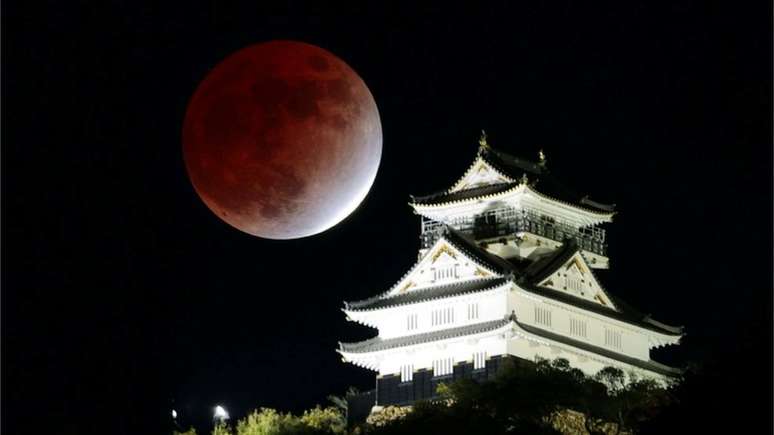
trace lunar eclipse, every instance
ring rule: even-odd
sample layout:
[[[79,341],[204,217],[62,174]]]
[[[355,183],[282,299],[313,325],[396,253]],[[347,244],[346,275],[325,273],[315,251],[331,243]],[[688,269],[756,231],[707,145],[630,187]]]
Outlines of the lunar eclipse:
[[[291,41],[273,41],[246,47],[227,57],[206,76],[192,96],[185,115],[182,136],[184,160],[192,185],[207,207],[220,218],[235,228],[258,237],[273,239],[293,239],[317,234],[335,225],[353,212],[366,196],[375,178],[381,157],[382,135],[378,110],[369,89],[357,73],[344,62],[326,50],[309,44]]]

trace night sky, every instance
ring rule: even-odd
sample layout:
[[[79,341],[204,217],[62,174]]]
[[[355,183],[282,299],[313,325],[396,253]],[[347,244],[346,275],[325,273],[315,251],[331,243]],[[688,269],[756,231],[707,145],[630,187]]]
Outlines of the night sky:
[[[374,335],[376,331],[345,321],[342,301],[363,299],[389,289],[417,259],[419,220],[407,205],[409,197],[448,189],[474,160],[482,127],[494,148],[534,160],[542,147],[554,175],[598,202],[615,203],[619,212],[607,230],[612,269],[599,274],[606,289],[662,322],[686,326],[685,346],[657,351],[654,358],[675,365],[714,359],[746,340],[761,343],[755,358],[770,358],[772,271],[772,125],[771,10],[730,3],[685,2],[554,3],[496,2],[476,7],[367,6],[338,10],[294,2],[194,3],[179,6],[158,2],[5,2],[3,6],[2,245],[2,397],[4,433],[41,433],[41,425],[57,428],[56,433],[164,434],[173,406],[184,423],[207,428],[214,404],[223,404],[235,419],[262,405],[297,412],[353,387],[373,389],[374,373],[340,362],[336,341],[357,341]],[[287,241],[262,240],[237,231],[210,213],[191,187],[182,159],[181,128],[188,100],[209,69],[240,47],[274,39],[294,39],[324,47],[348,63],[367,83],[379,109],[384,137],[382,160],[373,188],[356,212],[333,229],[311,238]]]

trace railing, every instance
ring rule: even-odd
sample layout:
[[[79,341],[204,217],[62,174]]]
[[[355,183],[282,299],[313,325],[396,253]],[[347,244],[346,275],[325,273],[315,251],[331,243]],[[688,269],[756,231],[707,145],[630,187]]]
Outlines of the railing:
[[[445,223],[457,230],[471,235],[477,240],[506,236],[521,232],[527,232],[561,242],[567,238],[574,238],[581,249],[601,255],[606,255],[605,229],[593,226],[579,228],[560,222],[556,222],[553,218],[545,216],[530,210],[519,210],[512,208],[501,208],[472,217],[454,218]],[[440,230],[444,223],[422,217],[422,232],[420,236],[422,248],[429,248],[440,236]]]

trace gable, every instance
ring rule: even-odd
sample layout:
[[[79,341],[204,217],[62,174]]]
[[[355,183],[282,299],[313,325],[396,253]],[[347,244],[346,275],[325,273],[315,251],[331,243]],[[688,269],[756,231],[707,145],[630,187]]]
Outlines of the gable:
[[[442,237],[437,241],[414,266],[384,297],[397,295],[412,291],[434,286],[442,285],[471,279],[493,277],[501,275],[462,252]]]
[[[552,273],[541,281],[538,285],[555,290],[611,308],[617,309],[600,284],[583,257],[579,252],[575,252],[571,257]]]
[[[456,182],[448,191],[449,193],[487,185],[499,184],[515,182],[515,180],[502,173],[496,169],[479,156],[474,162],[461,179]]]

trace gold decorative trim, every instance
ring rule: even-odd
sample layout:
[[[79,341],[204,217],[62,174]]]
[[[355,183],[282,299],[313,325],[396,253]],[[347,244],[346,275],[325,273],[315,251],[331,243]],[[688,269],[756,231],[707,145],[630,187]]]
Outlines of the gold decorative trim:
[[[440,256],[444,253],[448,254],[450,256],[456,260],[457,258],[456,254],[446,245],[443,245],[434,255],[433,253],[431,264],[434,264]]]
[[[415,284],[413,281],[410,281],[403,287],[399,290],[399,293],[403,293],[407,291],[410,288],[416,285]]]
[[[474,273],[475,276],[487,277],[491,275],[490,273],[480,268],[476,268],[475,272]]]
[[[578,269],[584,277],[587,273],[587,271],[585,267],[580,260],[576,257],[575,257],[571,260],[573,261],[568,262],[565,268],[565,270],[569,269],[574,263]]]

